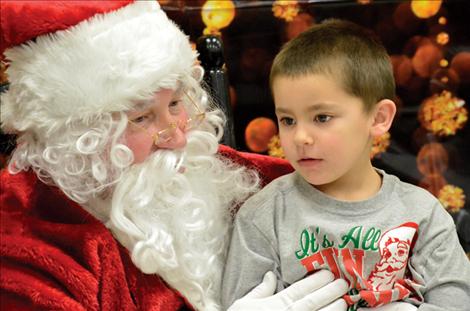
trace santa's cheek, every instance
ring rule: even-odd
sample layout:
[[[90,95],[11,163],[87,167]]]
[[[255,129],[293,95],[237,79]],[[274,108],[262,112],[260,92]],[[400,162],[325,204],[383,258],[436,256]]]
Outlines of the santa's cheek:
[[[143,136],[144,135],[128,135],[126,138],[126,143],[127,147],[131,150],[134,156],[134,163],[140,163],[144,161],[150,155],[151,155],[156,148],[151,137],[147,135]]]

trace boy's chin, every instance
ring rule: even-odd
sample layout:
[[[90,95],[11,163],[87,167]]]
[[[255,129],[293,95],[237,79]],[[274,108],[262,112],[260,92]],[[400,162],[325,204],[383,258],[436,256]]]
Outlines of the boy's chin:
[[[310,184],[314,186],[318,186],[327,185],[335,181],[335,179],[331,176],[325,176],[322,172],[306,170],[301,168],[295,167],[296,171]]]

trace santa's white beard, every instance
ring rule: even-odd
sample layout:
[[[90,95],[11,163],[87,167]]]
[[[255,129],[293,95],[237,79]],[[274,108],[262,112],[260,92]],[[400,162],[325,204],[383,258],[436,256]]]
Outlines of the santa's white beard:
[[[257,188],[257,182],[252,173],[220,159],[215,156],[217,144],[207,144],[206,132],[194,132],[188,138],[188,145],[184,153],[172,151],[158,151],[142,164],[134,165],[122,176],[113,193],[110,218],[107,224],[115,236],[129,251],[135,265],[144,273],[157,273],[171,286],[177,290],[198,310],[219,310],[220,286],[225,256],[229,239],[230,213],[233,206],[242,201]]]

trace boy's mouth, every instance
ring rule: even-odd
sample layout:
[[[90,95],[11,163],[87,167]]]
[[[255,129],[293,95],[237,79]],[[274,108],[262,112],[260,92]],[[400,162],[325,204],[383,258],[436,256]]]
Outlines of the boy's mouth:
[[[300,166],[305,166],[309,167],[318,165],[323,161],[322,159],[312,158],[302,158],[297,161]]]

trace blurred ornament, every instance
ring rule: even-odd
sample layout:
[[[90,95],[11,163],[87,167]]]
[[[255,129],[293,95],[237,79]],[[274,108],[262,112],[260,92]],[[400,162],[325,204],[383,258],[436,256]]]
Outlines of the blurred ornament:
[[[288,22],[292,21],[299,11],[299,8],[298,1],[294,0],[277,0],[273,3],[272,8],[272,13],[273,11],[275,17],[283,19]]]
[[[285,157],[280,141],[279,135],[275,134],[270,140],[268,144],[268,154],[271,156],[279,158],[285,158]]]
[[[446,45],[449,41],[449,36],[447,32],[441,32],[437,34],[436,38],[436,42],[441,45]]]
[[[441,49],[433,44],[426,44],[421,46],[417,49],[415,54],[412,59],[413,68],[418,75],[425,78],[429,77],[433,71],[434,72],[439,66],[439,63],[443,56]]]
[[[448,153],[441,143],[432,142],[424,145],[422,147],[418,153],[417,158],[417,167],[421,174],[425,176],[435,176],[440,175],[447,170],[448,166]]]
[[[393,23],[401,32],[405,33],[410,35],[415,33],[421,23],[421,20],[415,16],[411,10],[410,2],[401,2],[396,8],[392,15]]]
[[[374,137],[372,146],[370,156],[371,159],[375,157],[380,157],[380,154],[386,151],[390,144],[390,134],[391,133],[387,132],[382,135],[377,137]]]
[[[405,44],[403,49],[403,53],[408,56],[411,57],[415,54],[419,47],[429,44],[432,44],[432,40],[430,38],[417,35],[411,37]]]
[[[399,86],[406,86],[413,74],[413,68],[412,63],[410,58],[409,58],[405,55],[391,55],[390,58],[393,68],[394,75],[396,84]]]
[[[439,191],[448,183],[442,175],[431,175],[429,176],[425,176],[418,184],[418,186],[423,188],[427,190],[432,193],[435,197],[438,197],[439,193]]]
[[[438,19],[438,23],[441,25],[445,25],[447,24],[447,20],[446,17],[441,17]]]
[[[442,2],[442,0],[412,0],[411,3],[411,8],[414,14],[418,17],[424,19],[434,16],[439,10],[441,6]]]
[[[455,70],[458,74],[461,82],[464,83],[470,83],[470,52],[464,51],[466,52],[460,52],[453,57],[451,63],[451,68]]]
[[[451,69],[443,68],[439,68],[441,69],[436,70],[431,77],[430,82],[430,90],[432,94],[441,93],[444,91],[454,92],[458,89],[460,82],[459,77],[455,70]]]
[[[314,19],[310,14],[306,13],[301,13],[299,14],[293,18],[293,20],[285,25],[285,32],[287,41],[288,41],[296,37],[301,33],[309,28],[315,23]]]
[[[264,117],[259,117],[249,122],[245,130],[245,138],[246,144],[251,151],[259,153],[265,152],[268,148],[268,144],[270,140],[277,132],[277,127],[274,121],[268,118]]]
[[[456,213],[460,211],[464,207],[465,203],[465,195],[463,189],[459,187],[448,184],[441,188],[438,194],[438,198],[441,203],[446,209],[449,213]]]
[[[203,32],[204,35],[220,35],[220,29],[228,26],[233,20],[235,16],[235,6],[232,0],[209,0],[202,6],[201,13],[202,19],[206,27]]]
[[[459,98],[452,96],[452,92],[444,91],[440,94],[436,94],[424,100],[420,108],[418,115],[418,119],[423,127],[434,134],[440,136],[444,136],[455,135],[457,130],[463,128],[468,118],[468,113],[464,106],[465,101]]]
[[[371,0],[357,0],[357,3],[362,5],[369,4],[373,1]]]

